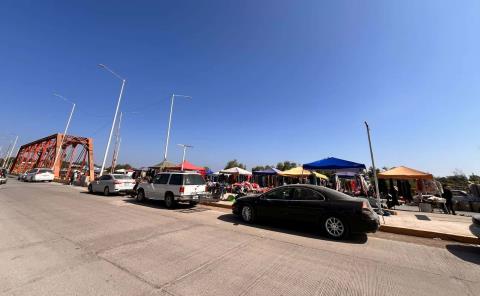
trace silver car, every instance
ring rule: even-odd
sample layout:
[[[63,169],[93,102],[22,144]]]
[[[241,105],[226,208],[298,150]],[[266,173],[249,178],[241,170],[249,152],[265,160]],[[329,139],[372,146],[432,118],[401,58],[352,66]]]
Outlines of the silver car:
[[[89,193],[95,193],[100,192],[107,196],[113,193],[132,193],[135,185],[135,180],[129,176],[124,174],[106,174],[98,178],[89,184],[88,189]]]

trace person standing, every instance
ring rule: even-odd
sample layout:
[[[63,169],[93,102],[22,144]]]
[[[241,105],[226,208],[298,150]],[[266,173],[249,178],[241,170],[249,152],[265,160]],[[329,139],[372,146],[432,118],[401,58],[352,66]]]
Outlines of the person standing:
[[[446,204],[447,210],[449,214],[456,215],[456,214],[453,208],[453,195],[451,191],[447,185],[444,185],[443,188],[444,193],[443,193],[442,197],[446,199]]]

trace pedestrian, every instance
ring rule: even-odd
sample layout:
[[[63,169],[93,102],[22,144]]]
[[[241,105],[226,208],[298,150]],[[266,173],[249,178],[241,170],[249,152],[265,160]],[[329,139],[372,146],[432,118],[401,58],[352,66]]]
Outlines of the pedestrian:
[[[456,214],[453,208],[453,195],[451,191],[448,186],[447,184],[443,185],[443,191],[442,197],[445,198],[446,202],[446,206],[447,208],[448,214],[456,215]]]

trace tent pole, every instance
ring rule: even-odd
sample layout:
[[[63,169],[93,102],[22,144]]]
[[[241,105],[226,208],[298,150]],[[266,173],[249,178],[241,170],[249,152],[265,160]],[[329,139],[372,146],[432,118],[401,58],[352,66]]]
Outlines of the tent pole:
[[[372,164],[373,171],[375,184],[376,196],[377,201],[379,208],[379,213],[382,214],[383,214],[383,210],[382,210],[380,197],[378,181],[375,164],[374,159],[373,151],[371,141],[370,133],[370,129],[368,124],[366,121],[364,122],[366,127],[368,138],[370,152]]]

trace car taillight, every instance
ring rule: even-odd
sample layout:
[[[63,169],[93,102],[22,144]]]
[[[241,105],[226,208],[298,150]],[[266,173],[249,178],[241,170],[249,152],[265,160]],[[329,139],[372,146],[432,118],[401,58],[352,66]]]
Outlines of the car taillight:
[[[368,209],[369,210],[370,209],[368,205],[367,201],[363,201],[362,204],[362,209]]]
[[[185,189],[182,185],[179,189],[179,193],[184,193]]]
[[[117,180],[113,182],[115,183],[113,184],[121,184],[123,183]]]

